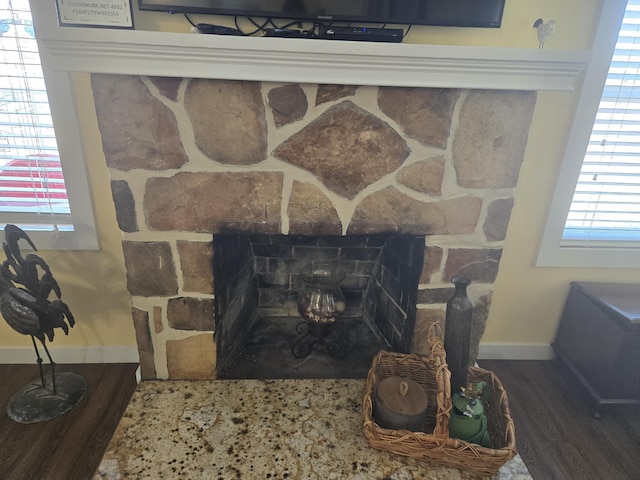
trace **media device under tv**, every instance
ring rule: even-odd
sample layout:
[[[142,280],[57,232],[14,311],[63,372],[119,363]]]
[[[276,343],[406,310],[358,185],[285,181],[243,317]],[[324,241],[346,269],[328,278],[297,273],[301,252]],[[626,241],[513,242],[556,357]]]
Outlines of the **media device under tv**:
[[[190,13],[297,20],[326,24],[350,22],[365,24],[402,24],[494,28],[500,28],[505,0],[138,0],[140,10],[164,11],[174,13]]]

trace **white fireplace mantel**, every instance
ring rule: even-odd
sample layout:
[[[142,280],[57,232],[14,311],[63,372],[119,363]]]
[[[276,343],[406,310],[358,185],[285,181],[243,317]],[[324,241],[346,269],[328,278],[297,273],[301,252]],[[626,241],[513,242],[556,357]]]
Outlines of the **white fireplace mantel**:
[[[589,51],[575,51],[382,43],[280,38],[223,36],[130,30],[58,27],[52,2],[37,2],[34,14],[43,62],[55,70],[103,73],[285,82],[396,86],[569,91],[577,88],[591,56]]]

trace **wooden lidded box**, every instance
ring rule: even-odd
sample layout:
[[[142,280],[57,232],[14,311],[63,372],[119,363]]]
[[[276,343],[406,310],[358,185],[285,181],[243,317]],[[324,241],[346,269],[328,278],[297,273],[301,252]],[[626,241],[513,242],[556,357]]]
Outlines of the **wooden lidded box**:
[[[640,404],[640,284],[572,282],[556,338],[552,345],[557,356],[573,373],[586,389],[597,405],[597,409],[606,404]]]

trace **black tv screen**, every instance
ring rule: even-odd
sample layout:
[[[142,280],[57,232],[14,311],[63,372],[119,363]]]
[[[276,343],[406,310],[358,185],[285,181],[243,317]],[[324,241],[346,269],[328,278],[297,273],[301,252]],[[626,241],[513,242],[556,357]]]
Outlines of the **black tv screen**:
[[[386,24],[405,24],[492,28],[500,28],[505,0],[139,0],[139,10],[162,11],[176,13],[195,13],[249,17],[278,18],[326,23],[335,22],[348,22]]]

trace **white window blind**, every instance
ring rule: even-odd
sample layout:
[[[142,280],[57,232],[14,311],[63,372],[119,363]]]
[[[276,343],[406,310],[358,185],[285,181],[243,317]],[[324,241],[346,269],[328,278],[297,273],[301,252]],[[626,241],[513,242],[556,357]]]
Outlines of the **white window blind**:
[[[634,242],[640,241],[640,0],[629,0],[627,5],[590,138],[563,233],[561,244],[581,246],[616,245],[620,247],[637,246]]]
[[[68,219],[64,220],[70,213],[49,103],[29,6],[28,0],[0,0],[0,49],[2,53],[3,66],[0,78],[0,208],[5,212],[35,214],[33,220],[44,229],[59,229],[61,224],[66,224],[63,228],[70,228]]]

